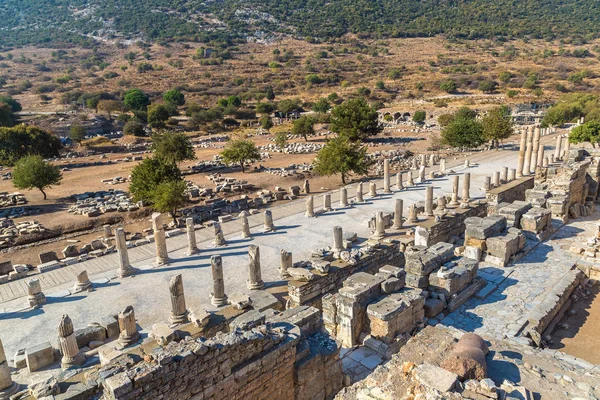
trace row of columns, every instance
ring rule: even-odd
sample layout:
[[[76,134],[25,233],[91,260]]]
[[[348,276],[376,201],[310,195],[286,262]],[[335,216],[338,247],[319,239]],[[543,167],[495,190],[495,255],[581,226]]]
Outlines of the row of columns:
[[[527,127],[521,131],[519,151],[518,167],[516,173],[517,178],[534,174],[537,167],[542,167],[547,166],[551,162],[558,161],[565,157],[569,150],[569,146],[568,136],[559,135],[556,140],[556,144],[554,154],[550,156],[550,160],[545,154],[545,149],[540,139],[543,129],[538,126],[534,127]]]

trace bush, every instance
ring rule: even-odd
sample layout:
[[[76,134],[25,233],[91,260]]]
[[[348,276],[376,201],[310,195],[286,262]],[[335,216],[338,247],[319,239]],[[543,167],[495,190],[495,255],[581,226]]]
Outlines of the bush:
[[[131,120],[129,120],[125,125],[123,129],[123,134],[126,135],[130,135],[138,137],[145,136],[146,134],[143,124],[137,121]]]
[[[426,118],[426,112],[422,110],[417,110],[419,111],[415,111],[412,118],[414,122],[418,123],[422,123],[425,122]]]

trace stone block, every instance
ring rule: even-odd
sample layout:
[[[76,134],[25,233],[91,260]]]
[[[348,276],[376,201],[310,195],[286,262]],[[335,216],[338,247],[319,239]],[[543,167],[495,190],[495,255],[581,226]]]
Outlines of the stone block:
[[[103,326],[96,325],[92,326],[88,326],[84,328],[75,330],[75,334],[78,347],[81,348],[86,346],[92,341],[103,341],[107,338],[107,334],[106,330]]]
[[[424,385],[428,387],[433,388],[443,393],[451,391],[455,388],[458,378],[456,374],[434,365],[426,363],[416,367],[415,372],[415,378]]]
[[[106,336],[110,339],[117,339],[120,333],[120,329],[118,324],[118,320],[116,315],[108,315],[95,321],[92,325],[102,326],[106,331]]]
[[[465,246],[464,255],[464,257],[474,260],[480,260],[482,256],[483,253],[481,248],[476,247],[472,246]]]
[[[427,251],[435,254],[439,256],[441,264],[443,264],[451,260],[454,256],[454,248],[452,244],[443,242],[438,243],[433,245],[429,247]]]
[[[37,268],[38,272],[41,273],[47,272],[58,268],[62,267],[62,263],[59,263],[61,262],[54,260],[56,261],[51,261],[38,265]]]
[[[384,265],[384,266],[380,268],[377,274],[380,274],[377,276],[381,276],[387,279],[387,278],[392,277],[399,278],[403,277],[406,273],[402,268],[390,265]]]
[[[0,262],[0,275],[6,275],[14,270],[13,269],[12,261],[9,260],[7,261]]]
[[[436,316],[443,311],[446,305],[443,301],[438,298],[427,298],[424,303],[424,310],[426,318],[431,318]]]
[[[39,255],[39,259],[41,264],[47,263],[53,261],[58,261],[59,259],[55,251],[50,251],[48,252],[40,253]]]
[[[370,304],[367,308],[367,313],[369,320],[371,336],[386,343],[391,343],[397,335],[412,331],[418,324],[422,323],[424,316],[424,298],[420,290],[410,289],[406,289],[398,293],[395,293],[385,296]]]
[[[429,288],[432,292],[442,294],[448,299],[454,294],[459,292],[470,284],[477,274],[478,268],[478,262],[463,258],[458,263],[447,264],[429,276]]]
[[[382,292],[388,294],[396,292],[404,288],[405,284],[405,281],[397,278],[392,277],[387,279],[381,284],[381,286]]]
[[[423,276],[427,275],[439,267],[442,263],[440,258],[437,254],[427,251],[427,249],[420,246],[414,246],[408,249],[405,253],[406,258],[405,269],[407,273]]]
[[[237,317],[229,323],[229,330],[234,331],[238,328],[244,330],[249,330],[253,328],[265,324],[265,314],[259,311],[255,310],[251,310]]]
[[[508,233],[502,236],[498,236],[487,239],[486,243],[488,256],[496,257],[500,262],[502,267],[509,262],[512,257],[519,252],[521,248],[520,245],[521,240],[520,235],[513,233]]]
[[[507,226],[511,227],[520,228],[521,219],[522,215],[526,213],[532,206],[530,202],[522,201],[515,201],[511,204],[498,208],[498,214],[506,217],[507,221]]]
[[[537,207],[534,207],[522,216],[521,221],[521,228],[526,231],[532,232],[536,234],[540,233],[546,229],[551,227],[551,222],[552,214],[550,210],[545,209]]]
[[[37,371],[41,369],[54,363],[54,350],[52,346],[49,342],[46,342],[27,348],[25,352],[26,354],[26,362],[29,372]]]
[[[405,282],[406,286],[416,288],[427,288],[429,280],[428,276],[415,275],[410,273],[406,274]]]
[[[62,251],[63,257],[66,258],[75,257],[79,256],[79,252],[76,246],[74,245],[67,245]]]
[[[265,290],[252,291],[252,292],[249,296],[250,302],[253,309],[261,312],[270,309],[278,310],[282,310],[283,306],[281,302],[274,296]]]
[[[466,228],[465,232],[465,236],[472,238],[483,240],[499,234],[506,229],[507,222],[506,221],[506,217],[499,215],[493,215],[482,218],[478,217],[470,217],[464,220]]]
[[[384,280],[382,278],[362,272],[360,272],[350,276],[344,281],[343,286],[339,291],[340,295],[359,303],[363,304],[376,298],[381,294],[381,284]]]

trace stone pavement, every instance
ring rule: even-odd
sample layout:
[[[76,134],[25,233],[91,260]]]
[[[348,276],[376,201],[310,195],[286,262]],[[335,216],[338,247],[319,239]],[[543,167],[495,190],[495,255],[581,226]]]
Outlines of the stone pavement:
[[[229,246],[217,248],[212,247],[212,229],[203,229],[196,232],[200,253],[192,256],[185,255],[188,240],[184,234],[166,240],[172,262],[166,266],[154,267],[154,243],[129,250],[132,266],[140,268],[140,273],[132,277],[122,279],[116,278],[117,254],[110,255],[65,267],[42,275],[42,288],[49,302],[40,309],[33,310],[25,308],[26,301],[24,288],[20,282],[4,283],[3,299],[0,303],[0,331],[9,333],[2,337],[7,354],[13,354],[17,349],[47,340],[55,340],[53,334],[63,313],[68,313],[77,329],[108,315],[114,315],[130,304],[135,308],[139,325],[149,330],[154,323],[167,320],[170,306],[168,282],[175,274],[182,273],[188,308],[214,310],[209,297],[212,287],[210,256],[219,254],[223,256],[225,291],[228,295],[237,292],[246,293],[247,263],[247,245],[252,244],[260,246],[263,279],[271,289],[287,285],[278,275],[280,249],[292,251],[294,261],[308,259],[312,250],[332,244],[332,226],[338,225],[364,239],[370,235],[366,222],[377,211],[393,211],[395,198],[402,198],[406,209],[413,203],[424,199],[424,186],[420,185],[400,192],[378,197],[356,206],[340,209],[308,219],[304,217],[305,203],[304,199],[271,208],[278,230],[270,233],[262,233],[262,215],[254,215],[249,218],[253,239],[241,239],[240,224],[237,220],[222,225]],[[481,160],[479,165],[471,166],[471,197],[481,196],[484,178],[505,166],[516,168],[517,158],[515,150],[482,152],[469,158],[474,162]],[[96,291],[70,294],[77,273],[87,269]],[[451,193],[451,176],[432,181],[436,193]],[[449,161],[448,170],[453,169],[462,175],[464,159]],[[318,212],[322,205],[322,195],[318,195],[314,205]],[[336,207],[339,191],[332,194],[332,204]],[[349,198],[353,197],[356,185],[349,187]],[[378,181],[380,193],[383,185]]]
[[[480,298],[474,297],[455,311],[441,320],[442,325],[452,326],[468,332],[474,332],[484,336],[500,339],[514,337],[518,335],[526,323],[529,312],[538,306],[564,274],[572,268],[580,257],[568,251],[573,242],[585,242],[597,229],[597,222],[600,217],[600,212],[596,211],[593,215],[573,221],[559,228],[551,238],[535,247],[526,255],[508,268],[503,269],[486,265],[483,261],[480,265],[479,276],[484,277],[490,284],[486,292],[477,294]],[[429,321],[432,325],[438,321]]]

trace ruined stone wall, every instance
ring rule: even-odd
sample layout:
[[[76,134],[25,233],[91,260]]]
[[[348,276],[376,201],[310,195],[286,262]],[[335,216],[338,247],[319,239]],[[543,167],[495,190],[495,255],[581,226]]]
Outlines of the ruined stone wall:
[[[487,215],[487,205],[471,203],[468,209],[455,208],[455,215],[448,215],[443,219],[439,221],[435,221],[434,219],[429,220],[419,225],[427,229],[429,236],[427,247],[442,242],[449,242],[453,236],[460,236],[465,230],[464,220],[470,217],[482,217]]]
[[[503,184],[496,188],[488,190],[486,193],[486,199],[491,203],[499,204],[500,203],[511,203],[517,200],[525,201],[525,190],[534,188],[534,177],[530,176],[514,180],[505,184]]]
[[[321,299],[325,294],[337,292],[342,287],[344,280],[351,275],[358,272],[366,272],[374,275],[379,269],[385,265],[391,265],[400,267],[404,267],[404,255],[400,250],[398,244],[392,244],[388,245],[382,245],[359,260],[356,264],[352,265],[340,260],[332,262],[328,273],[323,275],[315,274],[314,279],[308,282],[288,281],[288,289],[291,306],[304,305],[312,305],[321,309]]]
[[[178,400],[194,398],[209,399],[295,399],[294,376],[294,365],[296,358],[296,346],[300,340],[299,329],[288,332],[275,328],[268,331],[265,327],[245,332],[235,332],[202,342],[192,341],[173,342],[156,354],[154,360],[141,362],[131,368],[107,378],[104,382],[105,395],[110,399],[127,400],[131,399],[142,400],[169,399]]]

